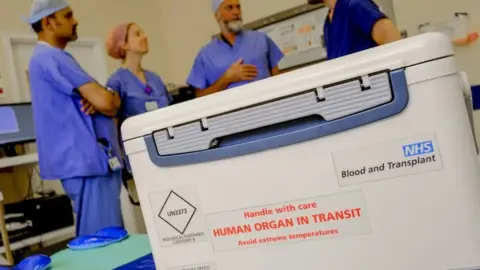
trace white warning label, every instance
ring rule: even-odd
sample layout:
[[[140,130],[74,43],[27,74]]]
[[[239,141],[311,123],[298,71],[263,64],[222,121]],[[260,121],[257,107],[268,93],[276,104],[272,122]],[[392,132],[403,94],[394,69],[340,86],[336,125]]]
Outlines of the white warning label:
[[[168,246],[203,241],[207,241],[205,219],[198,206],[198,197],[195,188],[188,187],[184,188],[157,192],[149,194],[149,197],[157,229],[160,240],[162,246]]]
[[[370,233],[370,225],[363,196],[360,191],[350,192],[290,202],[281,203],[251,208],[211,214],[206,216],[213,245],[216,251],[221,251],[271,244],[287,243],[336,237],[342,237]]]

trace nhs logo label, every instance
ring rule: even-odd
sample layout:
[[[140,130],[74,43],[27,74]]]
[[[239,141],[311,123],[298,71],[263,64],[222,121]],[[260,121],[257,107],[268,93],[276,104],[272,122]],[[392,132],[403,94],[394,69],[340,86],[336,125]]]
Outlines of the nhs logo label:
[[[409,157],[432,153],[435,151],[434,148],[432,141],[422,141],[424,142],[420,142],[401,146],[403,149],[403,153],[404,157]]]
[[[338,181],[340,186],[348,186],[371,181],[392,179],[397,177],[410,176],[427,172],[442,170],[443,166],[438,141],[434,133],[426,133],[404,138],[359,147],[352,149],[347,149],[332,153],[334,163]]]

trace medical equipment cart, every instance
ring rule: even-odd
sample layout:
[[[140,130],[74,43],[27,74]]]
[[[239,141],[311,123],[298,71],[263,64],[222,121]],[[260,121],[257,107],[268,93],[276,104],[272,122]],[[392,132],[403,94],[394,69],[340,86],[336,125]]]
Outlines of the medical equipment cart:
[[[471,269],[480,267],[480,170],[477,162],[474,138],[462,92],[469,88],[456,68],[454,53],[450,40],[441,33],[428,33],[256,82],[216,94],[130,118],[122,125],[122,137],[133,171],[157,269],[284,270],[340,270]]]

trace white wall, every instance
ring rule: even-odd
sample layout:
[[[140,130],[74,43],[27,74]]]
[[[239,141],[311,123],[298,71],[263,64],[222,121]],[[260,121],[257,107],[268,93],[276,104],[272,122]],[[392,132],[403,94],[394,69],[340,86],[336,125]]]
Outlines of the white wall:
[[[393,0],[397,23],[400,28],[408,31],[409,36],[418,34],[418,25],[428,22],[433,23],[431,24],[447,21],[454,18],[454,12],[468,12],[470,20],[469,22],[470,30],[480,31],[480,1],[476,0],[457,0],[453,1],[449,0]],[[466,71],[472,84],[480,84],[480,41],[470,46],[456,48],[456,55],[459,69]]]
[[[142,4],[137,4],[130,0],[69,0],[70,3],[79,22],[79,27],[78,31],[80,37],[87,37],[105,39],[109,29],[118,23],[132,21],[139,23],[146,31],[150,36],[151,51],[145,61],[145,66],[159,73],[163,73],[169,68],[163,60],[163,56],[166,52],[164,37],[161,33],[163,29],[162,21],[160,17],[162,5],[159,0],[141,0]],[[33,34],[28,24],[22,21],[20,16],[24,14],[28,16],[31,0],[4,0],[0,2],[0,32],[5,32],[15,34]],[[5,61],[5,57],[2,50],[0,50],[0,75],[6,74],[8,68]],[[5,97],[0,102],[9,102],[11,94],[9,90],[11,82],[7,79],[4,80],[5,92]],[[118,63],[109,59],[108,64],[109,73],[114,71],[118,67]]]

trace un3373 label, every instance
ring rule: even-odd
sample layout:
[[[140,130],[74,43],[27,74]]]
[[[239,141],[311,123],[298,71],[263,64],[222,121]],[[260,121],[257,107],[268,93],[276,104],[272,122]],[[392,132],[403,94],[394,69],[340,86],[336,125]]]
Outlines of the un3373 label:
[[[437,170],[441,170],[443,167],[438,144],[434,134],[426,134],[368,146],[336,152],[332,154],[333,161],[335,166],[338,181],[341,187],[376,180],[391,178]]]
[[[183,244],[189,244],[204,241],[208,241],[208,237],[204,218],[201,210],[199,206],[198,197],[195,187],[188,186],[169,190],[156,191],[149,194],[149,199],[153,213],[157,232],[161,246],[165,247]]]

